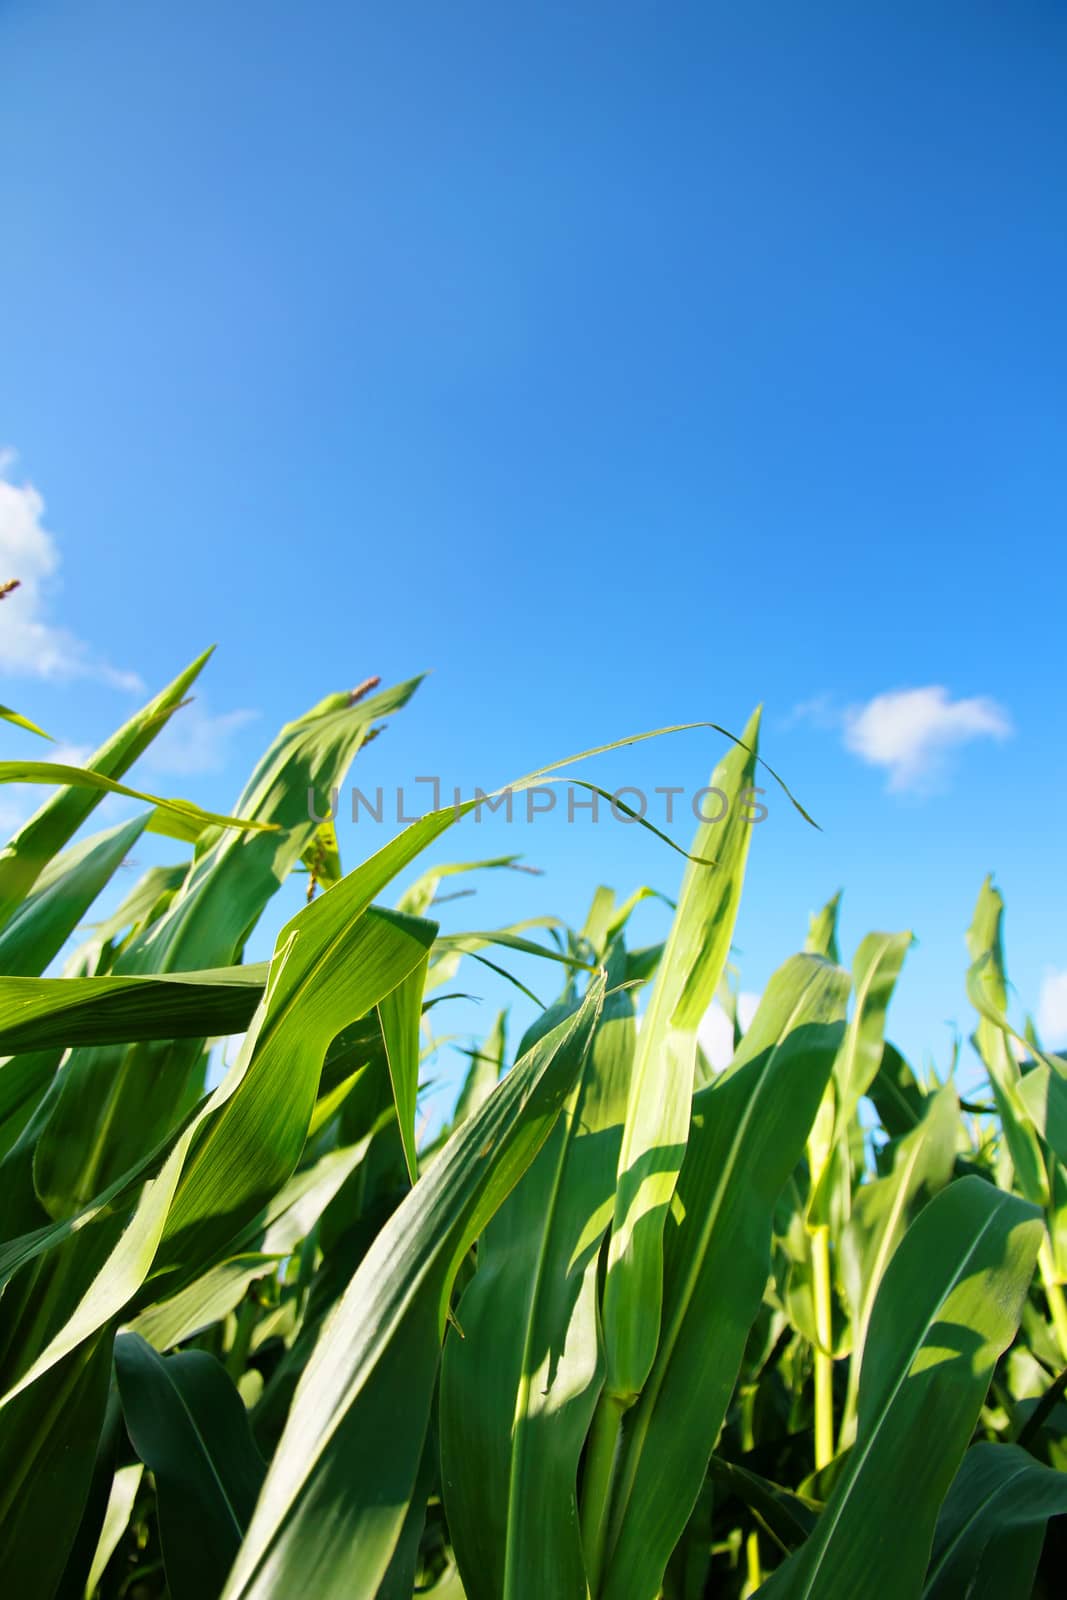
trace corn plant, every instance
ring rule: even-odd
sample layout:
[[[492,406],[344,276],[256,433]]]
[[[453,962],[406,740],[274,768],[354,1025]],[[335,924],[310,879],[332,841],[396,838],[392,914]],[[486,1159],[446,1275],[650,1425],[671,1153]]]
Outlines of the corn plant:
[[[226,816],[126,785],[128,769],[182,704],[202,657],[79,768],[35,760],[0,763],[0,780],[44,784],[50,795],[0,855],[0,1575],[17,1600],[290,1600],[409,1600],[693,1600],[710,1595],[800,1600],[1053,1594],[1063,1564],[1067,1477],[1067,1064],[1010,1021],[999,893],[984,883],[967,938],[976,1045],[989,1088],[961,1098],[955,1068],[917,1073],[886,1035],[912,935],[876,931],[841,965],[835,895],[769,982],[748,1030],[740,1028],[730,949],[753,832],[739,802],[759,763],[759,714],[728,747],[710,782],[730,799],[723,821],[698,828],[662,945],[632,947],[631,914],[653,891],[594,889],[586,922],[443,933],[433,915],[446,876],[516,867],[516,857],[432,865],[399,896],[398,881],[476,802],[428,814],[345,874],[332,827],[307,802],[336,788],[418,683],[332,695],[279,731]],[[505,1012],[476,1046],[450,1119],[427,1130],[419,1106],[437,1015],[458,967],[535,953],[559,979],[558,997],[514,1044]],[[146,829],[175,841],[176,864],[149,868],[110,914],[91,921],[94,904]],[[308,903],[279,930],[269,962],[244,961],[249,936],[290,872],[308,874]],[[700,1048],[700,1024],[716,998],[735,1024],[733,1061],[716,1072]],[[98,801],[116,790],[144,806],[130,821],[84,836]],[[216,1082],[214,1043],[233,1035],[240,1048]],[[20,738],[42,730],[5,708]]]

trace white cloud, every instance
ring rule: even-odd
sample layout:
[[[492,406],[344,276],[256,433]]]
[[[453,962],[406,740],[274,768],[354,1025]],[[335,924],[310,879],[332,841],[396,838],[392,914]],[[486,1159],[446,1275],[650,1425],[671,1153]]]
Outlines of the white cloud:
[[[200,700],[195,700],[176,711],[142,758],[144,767],[160,774],[183,776],[219,772],[225,767],[233,735],[260,715],[258,711],[243,708],[214,716]]]
[[[787,728],[794,726],[799,722],[806,722],[822,730],[835,729],[841,725],[843,714],[840,709],[835,707],[831,695],[822,693],[805,701],[798,703],[784,721],[783,726]]]
[[[888,692],[843,713],[844,745],[866,762],[888,770],[890,791],[929,791],[944,774],[948,750],[978,738],[1004,739],[1014,731],[1008,714],[997,702],[985,697],[952,700],[943,685]]]
[[[1049,970],[1044,977],[1040,988],[1038,1015],[1038,1031],[1041,1038],[1050,1048],[1058,1049],[1067,1044],[1067,970],[1059,971]]]
[[[60,565],[60,555],[51,533],[43,526],[44,501],[33,484],[13,485],[6,476],[13,459],[11,452],[0,452],[0,581],[19,579],[19,587],[0,602],[0,669],[16,674],[59,680],[83,677],[99,679],[125,691],[143,688],[138,674],[115,669],[95,654],[89,645],[48,619],[48,595]]]
[[[47,746],[47,752],[41,755],[40,759],[56,764],[79,767],[85,767],[93,754],[92,746],[61,742]]]
[[[716,999],[705,1014],[698,1029],[698,1043],[715,1070],[721,1070],[728,1066],[734,1055],[732,1022]],[[748,1028],[756,1011],[760,998],[759,994],[742,991],[738,997],[738,1013],[743,1031]]]

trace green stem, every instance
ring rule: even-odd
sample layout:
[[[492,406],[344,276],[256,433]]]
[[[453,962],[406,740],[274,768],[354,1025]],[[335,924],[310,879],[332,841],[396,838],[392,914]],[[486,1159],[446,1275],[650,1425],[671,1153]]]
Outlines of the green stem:
[[[1040,1245],[1038,1260],[1045,1294],[1062,1356],[1067,1361],[1067,1298],[1065,1298],[1063,1286],[1058,1282],[1047,1232]]]
[[[832,1310],[829,1241],[829,1229],[824,1224],[811,1229],[814,1310],[817,1341],[814,1362],[815,1407],[815,1466],[818,1471],[832,1460],[834,1452],[833,1382],[832,1334]]]
[[[1067,1391],[1067,1367],[1055,1379],[1035,1406],[1029,1417],[1018,1433],[1015,1442],[1021,1447],[1029,1449],[1033,1440],[1037,1439],[1046,1420]]]
[[[239,1307],[237,1312],[233,1343],[225,1359],[226,1369],[236,1385],[245,1368],[258,1318],[258,1308],[251,1298],[246,1297]]]
[[[587,1577],[590,1594],[595,1600],[601,1581],[622,1418],[626,1407],[615,1397],[603,1392],[594,1415],[582,1487],[581,1530]]]
[[[747,1536],[745,1545],[746,1561],[746,1581],[743,1593],[747,1596],[755,1595],[763,1583],[758,1530],[752,1529]]]

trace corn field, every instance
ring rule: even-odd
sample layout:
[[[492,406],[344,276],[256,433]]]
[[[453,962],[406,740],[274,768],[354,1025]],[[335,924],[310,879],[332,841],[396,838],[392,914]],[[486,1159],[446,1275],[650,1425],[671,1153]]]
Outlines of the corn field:
[[[729,953],[753,831],[736,805],[684,851],[668,939],[653,949],[628,944],[630,914],[650,890],[622,897],[591,883],[586,922],[441,935],[432,912],[443,879],[512,862],[434,863],[398,898],[396,884],[471,806],[428,813],[352,870],[342,871],[335,832],[307,806],[374,762],[371,734],[408,705],[417,683],[330,696],[278,732],[227,817],[142,792],[122,779],[187,697],[202,657],[77,769],[40,760],[0,763],[4,781],[42,784],[47,798],[0,855],[0,1576],[12,1600],[409,1600],[685,1600],[758,1594],[769,1600],[945,1600],[1061,1594],[1067,1496],[1067,1064],[1010,1021],[999,893],[987,879],[970,920],[968,987],[985,1085],[971,1098],[908,1063],[887,1037],[887,1016],[912,935],[873,932],[841,963],[835,899],[789,942],[796,908],[782,906],[784,958],[743,1031]],[[425,1130],[419,1084],[442,1001],[464,963],[540,955],[559,997],[517,1041],[500,1014],[477,1048],[448,1122]],[[114,911],[94,922],[93,905],[146,829],[172,839],[179,865],[147,869]],[[247,941],[289,873],[307,875],[308,903],[278,931],[269,963],[244,962]],[[710,783],[733,797],[756,781],[759,715],[724,752]],[[712,1070],[697,1031],[716,997],[734,1023],[732,1064]],[[85,836],[93,808],[114,791],[143,802],[133,819]],[[241,1045],[220,1077],[215,1042],[235,1034]],[[6,712],[39,751],[34,724]]]

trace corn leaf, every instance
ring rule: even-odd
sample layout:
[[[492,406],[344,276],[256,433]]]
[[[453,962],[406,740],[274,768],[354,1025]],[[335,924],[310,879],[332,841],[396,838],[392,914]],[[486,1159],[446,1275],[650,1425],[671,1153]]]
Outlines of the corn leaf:
[[[21,1600],[51,1600],[76,1536],[91,1482],[107,1402],[111,1368],[111,1341],[100,1338],[87,1343],[49,1371],[40,1387],[20,1397],[4,1414],[0,1428],[0,1526],[2,1530],[3,1574],[7,1592]]]
[[[739,903],[752,826],[741,797],[754,783],[759,726],[758,710],[747,725],[743,739],[716,768],[710,785],[727,796],[728,808],[721,822],[704,822],[695,838],[692,856],[716,861],[712,868],[691,860],[684,879],[677,910],[638,1039],[620,1157],[603,1309],[607,1394],[624,1405],[631,1404],[641,1390],[654,1359],[659,1330],[662,1287],[662,1239],[667,1212],[684,1156],[697,1055],[696,1031],[715,994],[728,952]]]
[[[976,1575],[980,1573],[990,1549],[1012,1535],[1029,1529],[1038,1533],[1037,1555],[1048,1518],[1067,1513],[1067,1475],[1043,1465],[1018,1445],[979,1443],[967,1451],[938,1518],[932,1555],[923,1593],[924,1600],[955,1600],[956,1596],[972,1595]],[[1023,1582],[1018,1594],[1031,1594],[1025,1567],[1017,1558],[1013,1561]],[[1006,1592],[1002,1586],[995,1592],[1002,1595]]]
[[[247,1028],[262,994],[267,975],[266,962],[204,971],[170,973],[154,976],[36,979],[0,977],[0,1049],[13,1052],[37,1051],[45,1048],[234,1033]]]
[[[84,841],[54,858],[42,871],[31,894],[18,906],[0,931],[0,973],[12,976],[40,975],[57,954],[142,833],[149,818],[145,814]]]
[[[954,1182],[926,1206],[906,1234],[887,1268],[872,1313],[860,1388],[857,1438],[813,1535],[763,1587],[767,1600],[839,1600],[840,1596],[862,1593],[873,1571],[883,1600],[906,1600],[920,1591],[939,1509],[969,1441],[997,1359],[1015,1334],[1043,1230],[1037,1208],[975,1177]]]
[[[143,1474],[143,1465],[140,1461],[116,1469],[107,1502],[98,1542],[93,1555],[84,1591],[87,1597],[93,1596],[108,1564],[128,1527]]]
[[[141,1162],[141,1172],[157,1169],[139,1192],[130,1218],[101,1265],[90,1223],[99,1218],[107,1229],[119,1196],[134,1187],[140,1174],[135,1169],[78,1215],[12,1243],[0,1258],[0,1279],[59,1244],[82,1260],[80,1297],[69,1311],[70,1275],[43,1348],[26,1351],[18,1365],[25,1369],[0,1401],[3,1407],[70,1351],[125,1310],[155,1266],[156,1297],[175,1292],[185,1282],[224,1254],[226,1244],[247,1225],[294,1170],[306,1137],[321,1065],[330,1041],[348,1023],[365,1014],[422,958],[436,931],[433,925],[384,911],[348,916],[347,882],[306,908],[282,932],[265,995],[234,1066],[215,1092],[170,1142],[163,1165],[154,1151]]]
[[[804,949],[806,953],[821,955],[836,964],[840,961],[838,942],[838,923],[841,895],[840,889],[826,904],[819,913],[812,915],[809,922],[809,930]]]
[[[1047,1177],[1039,1141],[1019,1100],[1020,1070],[1009,1045],[1010,1031],[1007,1025],[1007,981],[1002,941],[1003,900],[989,877],[983,882],[967,941],[972,963],[967,976],[968,993],[980,1016],[974,1041],[987,1070],[1020,1190],[1034,1204],[1047,1205],[1049,1198]]]
[[[29,891],[47,862],[67,844],[106,792],[81,784],[60,789],[25,823],[0,854],[0,927]],[[107,779],[118,780],[159,733],[171,715],[182,704],[185,692],[197,677],[211,652],[201,655],[163,691],[137,713],[91,757],[87,770]]]
[[[240,1303],[249,1287],[259,1279],[271,1273],[284,1256],[276,1253],[251,1252],[237,1255],[220,1263],[175,1295],[143,1312],[130,1323],[129,1332],[138,1335],[159,1352],[164,1352],[194,1337],[224,1317]]]
[[[93,790],[103,794],[116,794],[152,804],[157,814],[149,819],[148,830],[191,841],[198,839],[207,827],[245,830],[268,829],[272,824],[209,812],[188,801],[170,798],[165,799],[123,784],[96,771],[60,763],[0,761],[0,783],[60,786]]]
[[[265,1470],[251,1433],[244,1405],[223,1367],[205,1351],[189,1351],[163,1358],[136,1334],[126,1333],[115,1342],[115,1366],[127,1430],[140,1459],[153,1474],[158,1498],[158,1516],[168,1587],[173,1600],[210,1600],[220,1592],[250,1517]]]
[[[849,985],[846,972],[820,957],[800,954],[786,963],[771,980],[729,1071],[694,1096],[692,1128],[677,1191],[677,1204],[667,1228],[662,1333],[652,1369],[638,1403],[623,1420],[604,1579],[599,1593],[609,1600],[650,1600],[659,1593],[666,1565],[694,1505],[735,1383],[745,1344],[769,1274],[773,1210],[779,1194],[799,1158],[842,1041]]]
[[[30,731],[46,739],[51,740],[51,736],[30,719],[5,706],[0,706],[0,719],[4,720],[25,730]]]
[[[414,679],[353,705],[348,694],[332,695],[280,730],[261,758],[239,796],[235,809],[272,826],[250,834],[224,830],[201,842],[186,877],[161,914],[131,939],[113,963],[113,978],[224,968],[240,959],[248,934],[316,831],[315,808],[323,803],[320,790],[338,785],[378,717],[389,716],[407,704],[419,681]],[[136,1162],[144,1148],[164,1138],[204,1089],[204,1036],[238,1029],[206,1017],[200,1027],[182,1030],[189,1044],[157,1043],[150,1038],[118,1050],[113,1046],[75,1051],[64,1070],[62,1088],[34,1155],[37,1187],[53,1215],[72,1214]]]
[[[624,991],[609,996],[580,1078],[538,1157],[493,1218],[479,1244],[478,1268],[457,1309],[456,1324],[446,1339],[441,1385],[442,1469],[450,1532],[469,1600],[552,1596],[585,1598],[586,1582],[577,1515],[577,1467],[603,1376],[597,1326],[597,1260],[610,1213],[635,1037],[632,1002]],[[609,958],[608,983],[612,985],[625,969],[625,953],[619,945]]]
[[[387,1571],[404,1524],[422,1452],[451,1286],[465,1252],[543,1145],[583,1063],[603,998],[604,980],[598,977],[580,1011],[541,1039],[461,1128],[376,1238],[325,1328],[299,1385],[252,1522],[225,1591],[226,1600],[252,1600],[295,1591],[315,1593],[317,1600],[350,1600],[356,1573],[359,1593],[372,1596]]]
[[[927,1100],[924,1119],[895,1146],[890,1173],[863,1186],[855,1197],[852,1214],[841,1235],[839,1272],[848,1296],[852,1320],[849,1390],[839,1445],[851,1444],[855,1431],[855,1409],[864,1350],[871,1314],[883,1275],[922,1198],[928,1198],[949,1183],[955,1159],[959,1109],[955,1090],[948,1085]]]
[[[430,956],[429,952],[379,1004],[378,1011],[409,1178],[414,1185],[418,1177],[418,1159],[415,1141],[415,1121],[421,1039],[422,1001]]]

